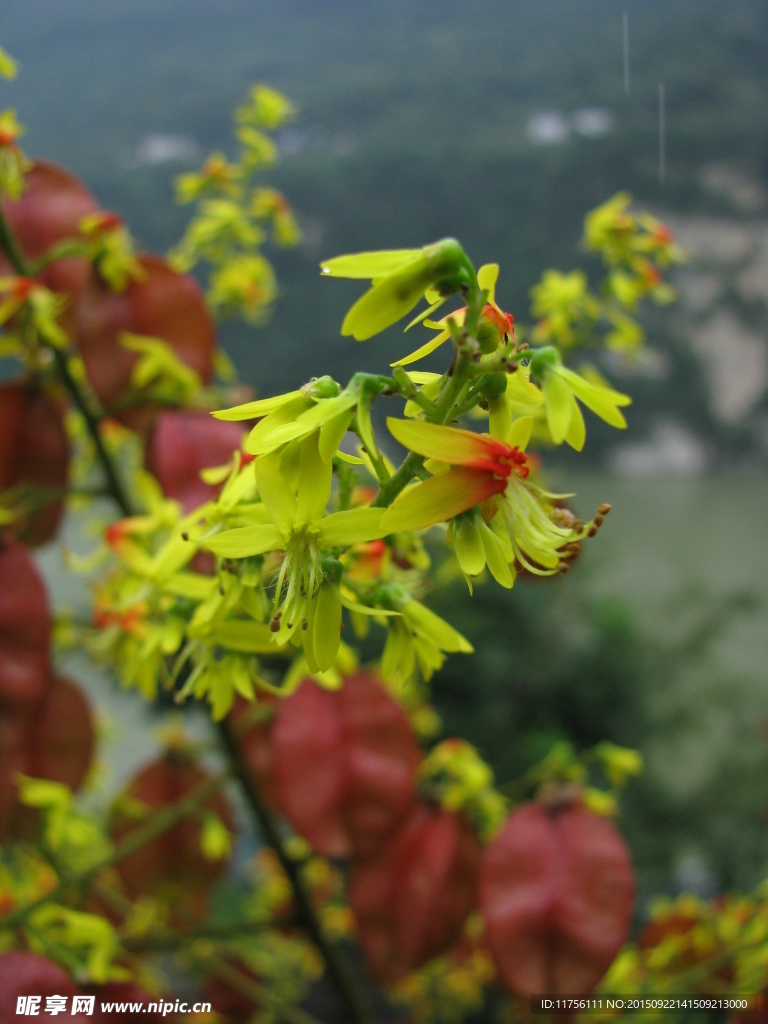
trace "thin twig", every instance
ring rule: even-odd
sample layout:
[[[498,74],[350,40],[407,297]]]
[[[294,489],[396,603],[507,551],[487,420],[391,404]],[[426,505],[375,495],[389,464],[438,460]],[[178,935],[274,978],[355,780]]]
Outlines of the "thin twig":
[[[113,461],[106,450],[101,434],[102,417],[93,410],[78,383],[70,371],[67,352],[40,339],[52,354],[60,378],[75,406],[82,415],[106,478],[108,492],[126,517],[133,513],[132,506]],[[0,211],[0,247],[4,250],[17,273],[25,277],[32,276],[33,270],[26,259],[16,236],[1,209]]]
[[[329,977],[338,994],[345,1004],[350,1015],[349,1020],[358,1024],[369,1024],[371,1018],[352,976],[337,949],[329,940],[325,934],[313,906],[298,865],[287,853],[280,833],[265,803],[230,727],[225,719],[219,726],[221,739],[265,840],[275,852],[291,886],[295,905],[297,921],[315,944],[324,959]]]

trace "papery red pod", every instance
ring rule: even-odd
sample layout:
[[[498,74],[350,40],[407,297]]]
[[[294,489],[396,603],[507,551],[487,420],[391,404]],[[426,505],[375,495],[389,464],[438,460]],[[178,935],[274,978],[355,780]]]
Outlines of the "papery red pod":
[[[27,741],[29,730],[29,719],[16,715],[12,715],[0,710],[0,841],[11,831],[14,818],[18,808],[16,773],[28,773],[30,767]]]
[[[207,411],[164,410],[157,417],[146,448],[146,466],[157,478],[166,496],[178,500],[186,513],[214,498],[221,486],[207,484],[200,477],[201,470],[226,464],[231,461],[234,452],[239,452],[245,432],[241,424],[216,420]]]
[[[78,994],[80,990],[64,971],[56,964],[46,958],[33,953],[21,951],[0,954],[0,1021],[8,1024],[19,1019],[17,1015],[17,1000],[21,997],[37,996],[41,1001],[37,1006],[36,1016],[43,1016],[47,996],[57,995],[66,997],[68,1005],[66,1020],[80,1022],[93,1019],[80,1014],[74,1016],[69,1013],[71,1009],[70,998]]]
[[[25,178],[25,191],[17,201],[3,199],[2,208],[18,238],[23,252],[28,260],[33,261],[41,257],[55,244],[77,236],[79,223],[83,217],[98,210],[98,203],[86,187],[70,173],[55,164],[40,161],[35,163]],[[74,296],[83,288],[90,274],[90,263],[85,257],[76,256],[54,261],[39,274],[40,281],[48,288]]]
[[[30,775],[63,783],[73,790],[80,788],[92,763],[95,746],[95,731],[90,706],[81,689],[65,677],[54,676],[53,683],[33,723],[28,742],[31,766]]]
[[[511,813],[502,831],[484,851],[480,887],[480,909],[486,920],[486,941],[504,985],[517,994],[586,994],[592,991],[613,960],[629,933],[635,894],[634,873],[627,845],[612,823],[576,802],[558,812],[533,802]]]
[[[366,856],[378,850],[412,806],[415,792],[415,777],[421,755],[413,730],[402,708],[390,697],[374,672],[361,671],[346,679],[339,690],[329,691],[308,679],[280,705],[272,733],[275,780],[279,806],[292,825],[306,838],[317,852],[329,857]]]
[[[63,406],[46,391],[30,380],[0,385],[0,490],[18,486],[64,489],[67,485],[70,455],[70,446],[65,427]],[[37,546],[50,540],[57,531],[63,511],[63,500],[44,502],[37,511],[10,525],[8,529],[28,546]]]
[[[282,702],[280,698],[267,693],[259,693],[257,704],[237,696],[229,715],[229,721],[243,753],[244,757],[262,796],[271,807],[279,808],[274,775],[274,766],[272,734],[275,713]],[[256,720],[251,719],[253,711],[268,713]]]
[[[50,665],[50,643],[51,621],[46,587],[30,553],[18,542],[0,543],[0,711],[18,714],[32,714],[40,704],[51,684]]]
[[[31,836],[37,827],[38,815],[34,809],[22,806],[18,801],[16,773],[63,783],[75,792],[82,785],[92,761],[95,744],[95,733],[89,704],[78,687],[67,679],[53,676],[51,686],[33,715],[4,715],[0,720],[0,835]]]
[[[192,277],[177,272],[166,262],[157,256],[145,255],[138,259],[144,274],[143,279],[131,281],[125,291],[116,294],[93,273],[75,305],[76,339],[90,382],[107,410],[119,403],[130,389],[131,372],[139,356],[121,345],[118,338],[124,332],[158,338],[167,342],[181,360],[199,374],[203,383],[209,383],[213,375],[214,329],[201,289]],[[130,426],[137,417],[135,409],[117,416]]]
[[[475,832],[461,816],[418,802],[406,821],[373,858],[352,862],[348,898],[357,921],[359,938],[370,973],[383,984],[392,984],[450,947],[460,933],[466,919],[477,903],[477,882],[481,851]]]
[[[200,815],[187,818],[119,862],[117,869],[129,893],[133,895],[166,891],[196,890],[210,885],[226,870],[227,858],[212,860],[205,858],[201,848],[202,827]],[[169,750],[164,756],[148,765],[131,780],[125,791],[128,804],[135,802],[144,806],[147,812],[176,804],[205,782],[211,776],[183,750]],[[146,817],[136,818],[122,810],[119,797],[109,829],[112,839],[118,842],[142,824]],[[221,793],[216,793],[204,806],[203,810],[215,813],[230,831],[234,831],[234,820],[228,803]]]

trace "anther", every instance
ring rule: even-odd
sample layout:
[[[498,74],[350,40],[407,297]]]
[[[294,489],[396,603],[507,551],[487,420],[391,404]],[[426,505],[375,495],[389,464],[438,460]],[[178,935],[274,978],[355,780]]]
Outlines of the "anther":
[[[183,531],[185,532],[182,532],[181,536],[184,541],[189,541],[190,537],[188,531]]]
[[[280,624],[279,620],[276,616],[271,619],[269,627],[270,631],[274,633],[279,632],[280,628]]]
[[[570,566],[568,562],[562,560],[558,563],[557,570],[560,574],[567,574],[570,570]]]
[[[308,620],[304,617],[301,622],[301,630],[306,631],[308,627]]]
[[[598,508],[597,513],[603,516],[608,515],[612,508],[610,504],[606,503],[602,503]]]
[[[598,513],[593,520],[595,526],[601,527],[604,521],[604,516]]]
[[[587,531],[587,537],[592,538],[596,536],[598,532],[598,527],[592,524]]]

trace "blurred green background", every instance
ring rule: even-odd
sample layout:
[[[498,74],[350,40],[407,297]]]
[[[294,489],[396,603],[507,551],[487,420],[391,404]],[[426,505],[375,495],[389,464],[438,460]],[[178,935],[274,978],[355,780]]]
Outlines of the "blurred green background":
[[[454,233],[477,262],[498,261],[503,268],[497,297],[525,323],[529,288],[548,267],[596,269],[577,247],[584,213],[622,188],[672,224],[691,258],[675,275],[681,302],[648,318],[650,358],[632,371],[606,363],[605,370],[635,397],[626,438],[589,420],[587,450],[578,462],[558,452],[552,480],[579,493],[575,505],[586,516],[603,500],[615,510],[570,577],[545,585],[519,583],[510,595],[487,585],[471,604],[457,586],[442,607],[475,640],[476,656],[451,662],[434,687],[447,726],[468,733],[505,779],[518,775],[561,737],[583,747],[604,738],[642,748],[648,769],[627,795],[623,822],[638,861],[643,894],[693,888],[704,894],[763,878],[768,861],[768,715],[765,510],[768,503],[768,7],[763,0],[475,0],[390,0],[386,3],[303,0],[27,0],[0,7],[0,41],[23,65],[17,81],[2,85],[2,106],[14,106],[27,129],[27,152],[60,162],[85,179],[104,206],[121,211],[142,245],[163,252],[180,237],[189,212],[173,205],[171,181],[213,149],[232,150],[230,116],[252,82],[263,81],[285,92],[301,108],[298,121],[278,134],[283,160],[264,177],[290,197],[306,235],[302,249],[274,254],[282,293],[270,325],[255,331],[227,324],[222,335],[242,374],[263,394],[291,387],[329,369],[341,381],[356,369],[377,369],[405,350],[397,328],[363,347],[339,336],[341,318],[357,288],[319,279],[318,259],[358,248],[414,246]],[[666,175],[659,178],[659,84],[666,100]],[[629,28],[629,91],[625,90],[624,16]],[[66,597],[68,584],[54,572],[54,585]]]

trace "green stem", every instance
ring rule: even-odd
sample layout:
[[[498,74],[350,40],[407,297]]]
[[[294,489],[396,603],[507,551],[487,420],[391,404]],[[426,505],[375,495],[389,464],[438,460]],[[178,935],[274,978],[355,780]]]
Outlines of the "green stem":
[[[89,247],[86,243],[73,240],[67,240],[53,246],[42,256],[34,262],[30,264],[30,270],[33,275],[37,275],[48,266],[57,260],[73,256],[88,257]]]
[[[106,477],[108,491],[125,516],[132,515],[133,508],[113,463],[104,445],[100,430],[101,417],[92,410],[78,383],[70,370],[67,354],[57,347],[46,343],[42,338],[38,340],[52,353],[57,372],[73,403],[82,416],[94,444],[97,456]],[[17,238],[5,216],[0,209],[0,246],[6,253],[17,274],[27,277],[32,276],[33,269],[27,262]]]
[[[0,931],[24,925],[28,917],[39,907],[58,900],[73,887],[85,887],[101,872],[115,865],[199,810],[224,784],[230,777],[229,771],[205,780],[182,800],[171,806],[159,809],[141,826],[130,833],[105,856],[86,869],[61,880],[54,889],[30,902],[14,909],[0,918]]]
[[[443,391],[434,405],[432,412],[431,421],[440,424],[445,424],[454,418],[455,412],[464,393],[471,383],[466,373],[470,357],[463,353],[458,353],[452,372],[447,378]],[[396,472],[386,484],[382,486],[373,502],[372,507],[388,507],[407,485],[421,471],[425,460],[424,456],[410,452]]]
[[[298,923],[307,933],[323,957],[330,980],[347,1009],[349,1021],[355,1024],[369,1024],[371,1018],[353,978],[335,946],[331,944],[324,932],[313,906],[298,865],[287,853],[277,826],[265,802],[243,755],[242,750],[228,722],[224,720],[218,725],[222,742],[264,838],[274,851],[289,881],[293,894]]]

